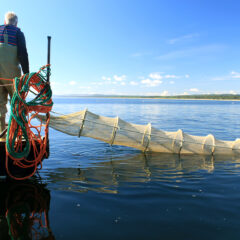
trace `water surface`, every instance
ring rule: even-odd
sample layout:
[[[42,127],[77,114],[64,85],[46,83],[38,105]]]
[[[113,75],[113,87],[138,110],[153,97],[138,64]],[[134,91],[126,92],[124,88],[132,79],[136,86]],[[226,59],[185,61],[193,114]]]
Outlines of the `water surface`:
[[[18,230],[22,234],[37,233],[40,240],[44,237],[59,239],[208,239],[240,239],[240,222],[239,218],[240,210],[240,156],[184,156],[150,153],[144,154],[137,150],[120,146],[110,146],[105,143],[83,137],[79,138],[65,135],[54,130],[50,130],[50,158],[44,161],[43,168],[40,172],[40,176],[26,182],[24,186],[7,181],[1,181],[2,192],[1,197],[2,208],[1,215],[1,239],[10,239],[8,235],[10,222],[15,227],[13,220],[8,223],[5,221],[6,211],[10,209],[9,213],[18,211],[34,213],[36,217],[35,222],[26,221],[30,227],[24,233]],[[198,135],[206,135],[211,133],[219,139],[232,140],[240,136],[240,102],[228,101],[219,101],[136,99],[91,99],[85,98],[79,99],[55,99],[54,111],[64,113],[69,113],[87,108],[92,112],[106,116],[114,117],[118,115],[122,119],[133,123],[144,124],[151,122],[154,127],[169,131],[175,131],[181,128],[187,133]]]

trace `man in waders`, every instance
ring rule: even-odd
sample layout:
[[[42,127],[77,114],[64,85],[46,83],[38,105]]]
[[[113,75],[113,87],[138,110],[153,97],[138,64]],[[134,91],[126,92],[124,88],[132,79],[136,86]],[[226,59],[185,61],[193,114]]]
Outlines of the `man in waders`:
[[[11,12],[5,13],[5,18],[4,25],[0,25],[0,78],[12,79],[16,77],[21,77],[21,67],[24,74],[29,72],[29,65],[28,56],[24,34],[21,31],[17,26],[18,18],[15,13]],[[5,116],[7,111],[6,104],[7,106],[8,93],[12,98],[13,92],[13,86],[8,82],[0,79],[0,134],[5,128]]]

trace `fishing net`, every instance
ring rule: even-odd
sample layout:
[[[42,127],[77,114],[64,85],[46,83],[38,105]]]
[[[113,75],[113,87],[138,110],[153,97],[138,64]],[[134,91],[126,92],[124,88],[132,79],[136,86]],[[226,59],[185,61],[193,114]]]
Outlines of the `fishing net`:
[[[146,151],[166,153],[189,154],[240,154],[240,139],[233,141],[224,141],[215,139],[214,135],[200,136],[195,136],[187,134],[180,130],[173,132],[162,131],[152,127],[150,123],[146,125],[139,125],[126,122],[117,117],[115,118],[106,117],[91,113],[88,109],[67,115],[60,115],[56,113],[51,115],[49,126],[57,130],[70,135],[79,137],[82,136],[88,137],[103,141],[112,145],[120,145],[139,149],[145,152]],[[45,121],[46,117],[41,114],[36,117],[42,121]]]

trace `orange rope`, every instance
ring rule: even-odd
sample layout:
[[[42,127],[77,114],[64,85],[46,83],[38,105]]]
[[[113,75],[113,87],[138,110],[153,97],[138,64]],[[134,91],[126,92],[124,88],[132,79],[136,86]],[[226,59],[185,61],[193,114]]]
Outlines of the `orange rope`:
[[[39,69],[41,70],[33,75],[29,76],[29,74],[23,75],[19,80],[18,86],[16,90],[16,84],[14,84],[14,88],[17,95],[22,97],[20,101],[12,107],[12,112],[16,113],[20,118],[27,132],[27,136],[29,141],[29,149],[31,149],[33,153],[33,159],[29,159],[26,157],[15,157],[9,153],[6,144],[6,159],[5,163],[7,174],[12,178],[16,180],[23,180],[28,178],[34,175],[40,163],[40,170],[42,166],[42,160],[47,153],[46,149],[48,140],[47,138],[48,134],[48,128],[50,117],[44,125],[41,121],[41,124],[36,126],[32,124],[32,121],[35,116],[40,113],[47,113],[51,110],[52,106],[52,99],[47,100],[47,90],[45,87],[49,83],[42,81],[43,77],[41,73],[46,67],[50,67],[47,65]],[[23,138],[24,140],[23,130],[15,119],[13,117],[10,123],[8,135],[8,139],[10,146],[14,145],[14,152],[19,153],[25,148]],[[46,100],[45,104],[41,105],[29,105],[25,104],[25,100],[31,88],[33,88],[37,93],[37,94],[41,93],[41,99]],[[13,164],[23,169],[33,168],[33,171],[30,175],[22,177],[16,177],[10,172],[9,167],[9,160],[13,160]],[[27,92],[22,91],[27,78],[30,77],[29,88]],[[40,136],[44,128],[44,137]],[[24,119],[25,115],[27,118],[27,123]]]
[[[8,81],[12,81],[13,83],[14,79],[1,78],[0,79],[1,80]]]

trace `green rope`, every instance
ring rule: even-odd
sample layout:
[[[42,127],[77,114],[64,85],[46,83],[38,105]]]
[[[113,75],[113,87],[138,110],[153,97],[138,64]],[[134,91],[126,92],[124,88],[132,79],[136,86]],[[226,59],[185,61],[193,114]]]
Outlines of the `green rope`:
[[[44,68],[41,68],[39,73],[36,73],[25,74],[22,79],[17,77],[16,77],[14,82],[15,86],[15,89],[19,89],[19,85],[22,84],[20,91],[15,91],[12,97],[10,105],[10,114],[7,133],[6,144],[8,153],[13,157],[19,159],[28,156],[30,151],[30,143],[26,126],[28,126],[27,114],[27,107],[34,106],[44,106],[48,107],[53,105],[53,103],[48,104],[47,102],[52,98],[52,92],[50,86],[47,82],[47,72],[51,70],[49,66]],[[25,96],[33,85],[38,86],[42,84],[46,85],[41,92],[33,99],[27,102],[26,100],[21,97],[21,95]],[[26,144],[23,150],[19,150],[17,151],[14,149],[15,141],[17,137],[18,131],[21,129],[24,140],[25,138]],[[14,133],[14,136],[12,140],[12,145],[9,141],[9,136],[11,125],[13,118],[17,123],[17,127]],[[39,77],[39,82],[35,83],[31,82],[32,79],[35,74]]]

